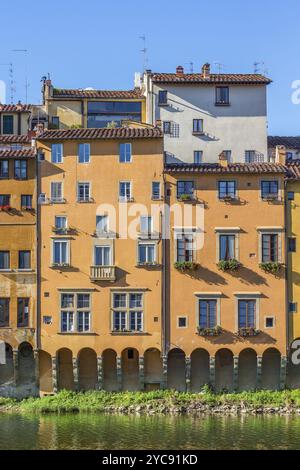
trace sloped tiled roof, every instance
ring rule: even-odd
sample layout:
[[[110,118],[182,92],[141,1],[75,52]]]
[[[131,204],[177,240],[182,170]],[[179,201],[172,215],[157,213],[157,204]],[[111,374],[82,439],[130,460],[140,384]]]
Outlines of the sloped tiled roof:
[[[262,84],[270,84],[272,81],[268,78],[262,75],[258,74],[211,74],[205,79],[202,73],[183,74],[169,73],[152,73],[152,81],[156,83],[181,83],[192,84],[196,83],[203,84],[235,84],[239,85]]]
[[[268,136],[268,147],[271,148],[275,147],[279,145],[285,146],[286,148],[295,149],[300,149],[300,136]]]
[[[167,164],[165,167],[165,173],[206,173],[216,174],[232,173],[230,174],[239,173],[258,173],[256,174],[265,173],[285,173],[286,169],[285,165],[272,163],[238,163],[228,164],[228,166],[223,166],[217,163],[213,164],[188,165],[182,164]]]
[[[66,99],[71,98],[91,98],[114,99],[139,99],[143,98],[142,94],[140,89],[128,90],[95,90],[73,89],[61,89],[53,88],[53,98],[62,98]]]
[[[28,104],[1,104],[0,102],[0,112],[31,112],[32,106]]]
[[[136,127],[138,128],[130,127],[111,128],[87,129],[81,128],[77,129],[59,130],[46,130],[36,139],[41,140],[80,140],[84,139],[86,140],[93,139],[91,140],[104,139],[145,139],[162,138],[162,131],[157,127]]]
[[[30,144],[30,138],[27,136],[29,135],[6,135],[0,134],[0,144]]]
[[[298,160],[296,161],[290,162],[286,164],[286,169],[287,173],[286,174],[286,178],[290,180],[299,179],[300,179],[300,160]]]
[[[4,159],[15,158],[19,159],[26,158],[35,158],[35,150],[32,148],[27,148],[29,149],[15,150],[10,149],[4,150],[0,150],[0,159]]]

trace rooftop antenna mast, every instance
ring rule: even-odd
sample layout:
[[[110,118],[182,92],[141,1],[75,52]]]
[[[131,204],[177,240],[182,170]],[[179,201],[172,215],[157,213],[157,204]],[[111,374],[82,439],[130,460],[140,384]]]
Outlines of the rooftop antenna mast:
[[[193,74],[194,72],[194,63],[195,62],[191,61],[187,63],[185,63],[189,65],[189,73]]]
[[[14,80],[13,64],[11,63],[7,63],[3,64],[0,64],[0,65],[4,65],[9,67],[9,75],[10,93],[10,103],[13,104],[14,100],[15,85]]]
[[[218,74],[222,74],[221,73],[224,68],[224,64],[223,64],[219,62],[215,61],[214,64],[217,68],[218,72]]]
[[[147,67],[148,60],[147,55],[148,50],[146,46],[146,37],[144,33],[143,35],[139,37],[143,42],[143,48],[139,51],[142,53],[143,59],[143,71],[144,73]]]
[[[261,73],[265,75],[269,74],[268,73],[268,70],[265,65],[265,63],[264,61],[258,62],[259,61],[255,62],[254,63],[254,74],[258,74]]]
[[[13,52],[21,52],[25,54],[25,102],[27,105],[28,97],[28,90],[29,86],[27,74],[27,54],[28,50],[26,49],[14,49]]]

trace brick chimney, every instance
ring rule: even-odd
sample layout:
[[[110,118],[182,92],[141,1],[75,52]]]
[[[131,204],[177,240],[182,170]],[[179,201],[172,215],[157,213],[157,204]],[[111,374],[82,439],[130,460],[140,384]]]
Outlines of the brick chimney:
[[[209,79],[210,77],[210,65],[211,64],[207,63],[202,66],[202,74],[204,79]]]
[[[227,157],[223,151],[219,156],[219,165],[223,167],[228,167],[228,161]]]
[[[184,74],[184,70],[183,66],[180,65],[176,67],[176,75],[182,76]]]
[[[286,147],[281,145],[277,145],[275,151],[275,163],[281,164],[285,164],[286,162]]]

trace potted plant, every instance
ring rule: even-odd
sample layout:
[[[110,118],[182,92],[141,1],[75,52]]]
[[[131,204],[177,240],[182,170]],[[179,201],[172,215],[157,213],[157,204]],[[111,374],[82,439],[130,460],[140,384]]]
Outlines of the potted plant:
[[[276,262],[263,262],[259,265],[261,269],[268,273],[274,274],[275,275],[279,273],[283,265],[282,263]]]
[[[230,259],[226,260],[221,260],[217,265],[220,270],[225,272],[226,271],[237,271],[240,266],[240,262],[235,259]]]
[[[192,271],[197,269],[199,265],[196,263],[192,261],[179,261],[181,262],[176,262],[174,263],[174,267],[178,270],[182,272],[188,271]]]
[[[198,327],[197,329],[199,336],[218,336],[222,333],[222,329],[220,326],[216,326],[212,328],[204,328]]]
[[[193,199],[193,195],[191,194],[181,194],[178,199],[181,201],[188,201]]]
[[[256,330],[255,328],[251,327],[242,327],[244,328],[239,328],[238,333],[239,336],[244,337],[257,336],[260,332],[260,330]]]

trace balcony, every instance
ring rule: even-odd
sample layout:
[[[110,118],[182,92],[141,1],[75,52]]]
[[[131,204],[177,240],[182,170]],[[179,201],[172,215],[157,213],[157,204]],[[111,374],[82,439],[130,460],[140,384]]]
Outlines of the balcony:
[[[116,279],[115,270],[115,266],[91,266],[90,269],[90,279],[93,281],[115,281]]]

